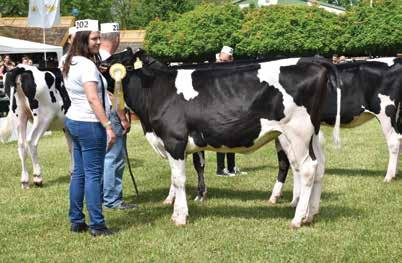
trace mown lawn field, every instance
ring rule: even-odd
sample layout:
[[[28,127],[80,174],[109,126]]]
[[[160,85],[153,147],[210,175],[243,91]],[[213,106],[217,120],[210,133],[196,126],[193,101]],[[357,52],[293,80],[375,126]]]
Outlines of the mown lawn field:
[[[320,213],[314,224],[296,231],[288,228],[295,210],[290,207],[292,180],[291,175],[286,185],[283,199],[276,205],[268,205],[267,201],[277,173],[277,163],[274,144],[270,144],[254,153],[246,155],[237,155],[237,165],[249,174],[236,177],[224,178],[215,176],[216,162],[215,153],[207,153],[206,178],[208,189],[208,200],[202,204],[193,201],[197,182],[190,155],[187,160],[187,194],[189,202],[189,225],[178,228],[171,223],[170,218],[173,208],[162,205],[170,184],[170,172],[167,161],[155,154],[143,137],[140,125],[136,124],[129,136],[129,151],[140,194],[136,196],[127,170],[124,182],[125,200],[139,204],[139,209],[130,211],[104,211],[108,226],[118,233],[110,237],[92,238],[89,233],[73,234],[69,231],[68,211],[69,159],[63,134],[57,132],[40,140],[39,151],[44,179],[44,187],[20,190],[20,163],[15,142],[0,146],[0,262],[402,262],[402,180],[397,180],[389,184],[382,183],[388,161],[388,153],[378,123],[372,121],[358,128],[341,131],[342,149],[334,150],[329,128],[323,128],[326,138],[326,171]]]

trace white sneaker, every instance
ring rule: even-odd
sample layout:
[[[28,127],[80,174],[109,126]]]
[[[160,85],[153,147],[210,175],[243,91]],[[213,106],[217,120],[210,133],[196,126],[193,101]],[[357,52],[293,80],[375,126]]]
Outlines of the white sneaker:
[[[229,172],[230,176],[243,175],[247,175],[247,172],[243,172],[239,169],[241,168],[235,167],[234,168],[234,172],[230,173]]]

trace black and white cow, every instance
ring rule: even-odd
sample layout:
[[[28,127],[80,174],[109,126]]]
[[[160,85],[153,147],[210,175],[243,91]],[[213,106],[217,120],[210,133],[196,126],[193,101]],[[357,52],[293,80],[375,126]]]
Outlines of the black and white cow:
[[[297,65],[293,59],[284,60],[274,65],[269,63],[256,63],[245,65],[228,65],[212,64],[202,69],[177,70],[169,68],[141,51],[134,53],[129,50],[111,57],[105,63],[121,62],[131,67],[137,57],[143,62],[142,68],[129,71],[123,82],[125,102],[140,119],[146,138],[156,152],[169,161],[171,172],[172,190],[176,194],[172,219],[176,225],[185,225],[188,214],[188,209],[185,190],[185,165],[186,155],[205,150],[244,153],[254,151],[281,134],[280,140],[294,170],[298,172],[302,179],[301,196],[291,226],[297,228],[312,221],[319,208],[321,189],[321,181],[324,171],[324,165],[321,148],[317,137],[320,125],[320,113],[327,89],[328,75],[325,67],[315,63],[305,63]]]
[[[26,158],[29,150],[32,159],[33,169],[33,181],[35,185],[41,186],[43,182],[37,151],[37,147],[40,137],[49,129],[64,129],[64,117],[69,105],[69,97],[65,98],[66,93],[60,76],[56,77],[52,72],[39,70],[33,66],[19,64],[17,67],[5,75],[4,82],[6,92],[10,99],[10,109],[5,123],[0,129],[0,137],[5,141],[10,136],[15,122],[17,127],[18,141],[18,151],[22,166],[21,183],[23,189],[29,189],[29,174],[26,165]],[[65,132],[69,149],[71,153],[71,143],[70,136]],[[27,134],[27,126],[29,120],[32,124],[29,134]],[[73,165],[71,160],[71,167]]]
[[[368,62],[361,61],[357,62],[340,64],[336,66],[343,84],[342,86],[341,107],[341,127],[348,128],[354,128],[370,120],[375,117],[379,122],[387,144],[389,153],[389,161],[387,170],[384,181],[389,182],[396,177],[398,167],[402,136],[401,115],[400,105],[402,101],[402,64],[398,63],[394,64],[390,67],[386,64],[381,62],[371,61]],[[269,201],[275,204],[281,195],[283,186],[290,166],[286,155],[277,142],[279,168],[278,177]],[[336,107],[335,96],[331,90],[328,90],[328,98],[321,116],[322,122],[329,125],[334,125]],[[300,178],[295,174],[294,181],[292,206],[296,206],[300,195]],[[389,59],[379,61],[390,63]]]

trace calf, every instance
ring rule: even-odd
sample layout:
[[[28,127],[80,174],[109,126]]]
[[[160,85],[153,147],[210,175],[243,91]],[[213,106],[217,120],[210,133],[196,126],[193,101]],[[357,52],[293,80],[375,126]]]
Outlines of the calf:
[[[49,129],[63,129],[64,125],[64,115],[68,108],[69,101],[63,103],[62,94],[59,90],[64,90],[60,78],[56,78],[53,73],[46,71],[40,71],[36,67],[20,64],[14,69],[5,75],[5,89],[7,94],[10,99],[10,109],[5,124],[0,129],[0,139],[6,140],[10,135],[12,130],[14,119],[16,122],[18,137],[18,151],[22,166],[21,185],[23,189],[29,189],[29,176],[26,164],[26,159],[28,150],[31,156],[33,167],[33,181],[35,185],[41,186],[43,182],[37,151],[37,147],[40,137]],[[70,151],[71,153],[71,141],[69,135],[65,133]],[[27,136],[27,125],[28,121],[32,121],[32,126]]]
[[[185,155],[205,150],[244,153],[254,151],[282,134],[280,140],[293,168],[302,177],[301,196],[291,226],[297,228],[312,221],[319,208],[321,189],[321,181],[324,171],[324,165],[322,153],[317,136],[319,131],[321,106],[326,94],[328,77],[327,70],[324,66],[314,63],[306,63],[295,65],[295,59],[288,59],[274,65],[269,63],[254,63],[243,65],[222,66],[218,64],[212,64],[207,67],[182,70],[171,69],[141,51],[134,53],[129,50],[107,59],[106,63],[122,62],[130,67],[123,86],[126,104],[140,119],[146,138],[156,152],[163,157],[168,159],[171,170],[171,189],[176,196],[172,218],[176,225],[185,225],[188,214],[188,210],[185,189]],[[137,58],[141,60],[143,65],[140,69],[132,70],[132,65]]]
[[[341,127],[348,128],[353,128],[365,123],[375,117],[379,122],[383,132],[389,151],[389,161],[387,170],[384,181],[389,182],[396,177],[398,166],[402,135],[400,104],[402,100],[402,64],[397,63],[389,67],[384,63],[372,61],[368,62],[361,61],[336,65],[343,83],[342,90]],[[282,189],[289,169],[289,161],[285,153],[281,148],[279,144],[277,144],[279,167],[278,177],[269,200],[271,203],[275,203],[282,193]],[[329,125],[334,125],[336,103],[333,95],[329,89],[328,94],[328,99],[321,116],[322,122]],[[295,175],[292,205],[296,205],[300,195],[300,179]]]

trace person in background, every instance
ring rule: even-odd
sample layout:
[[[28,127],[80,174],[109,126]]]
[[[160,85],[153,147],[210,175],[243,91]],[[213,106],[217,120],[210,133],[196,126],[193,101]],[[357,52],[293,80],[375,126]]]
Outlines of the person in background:
[[[63,75],[66,88],[71,101],[71,105],[66,115],[65,125],[72,138],[73,146],[74,167],[70,181],[70,204],[69,215],[72,232],[85,232],[88,228],[83,211],[83,201],[85,197],[89,218],[89,225],[90,233],[95,236],[109,235],[113,233],[106,226],[102,210],[102,181],[106,149],[111,147],[115,140],[115,134],[108,119],[110,104],[106,98],[106,81],[98,70],[96,63],[100,44],[100,36],[98,20],[76,20],[77,31],[63,66]]]
[[[5,55],[3,59],[3,64],[4,65],[0,66],[0,77],[3,77],[5,73],[6,73],[12,70],[15,66],[15,64],[11,59],[9,55]]]
[[[125,150],[124,150],[127,131],[129,132],[131,125],[127,117],[125,110],[120,110],[113,108],[109,117],[113,129],[116,135],[116,140],[112,147],[107,151],[104,164],[103,187],[103,203],[104,207],[112,209],[132,209],[138,207],[134,204],[128,204],[123,201],[123,194],[122,179],[125,167]],[[110,57],[117,49],[120,43],[119,23],[103,23],[101,26],[101,43],[99,53],[102,61],[103,61]],[[111,101],[114,102],[113,91],[109,85],[108,95]]]
[[[33,64],[32,58],[31,60],[29,57],[28,61],[28,65],[32,66]]]
[[[240,169],[235,166],[235,154],[233,153],[223,153],[217,152],[217,170],[216,172],[217,176],[235,176],[239,174],[246,174],[245,172],[241,172]],[[232,48],[228,46],[223,46],[220,52],[216,54],[216,62],[219,63],[225,62],[229,62],[233,61],[233,48]],[[226,155],[227,163],[227,168],[225,168],[225,157]]]
[[[21,63],[25,65],[29,65],[29,60],[30,60],[28,56],[23,56],[21,60]]]

